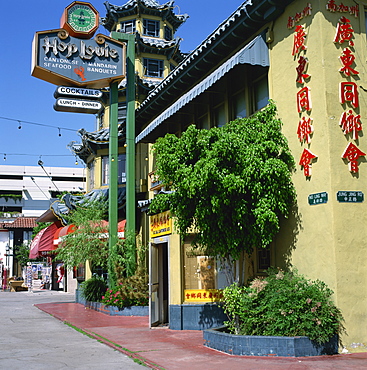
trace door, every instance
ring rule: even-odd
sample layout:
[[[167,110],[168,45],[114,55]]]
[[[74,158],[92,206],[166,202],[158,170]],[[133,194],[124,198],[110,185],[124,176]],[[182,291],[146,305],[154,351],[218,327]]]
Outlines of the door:
[[[149,307],[150,316],[149,314],[150,327],[168,325],[169,320],[168,311],[168,243],[155,244],[151,243],[149,249]]]

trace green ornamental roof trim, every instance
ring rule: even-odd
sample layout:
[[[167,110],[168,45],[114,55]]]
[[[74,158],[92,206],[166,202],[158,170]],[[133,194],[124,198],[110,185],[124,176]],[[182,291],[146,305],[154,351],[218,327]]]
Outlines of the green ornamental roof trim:
[[[176,38],[173,40],[168,41],[163,39],[159,39],[142,36],[137,33],[136,36],[136,44],[137,52],[142,53],[146,53],[151,54],[153,58],[155,56],[152,54],[165,55],[169,61],[171,59],[177,63],[179,63],[183,60],[186,55],[179,50],[180,42],[183,40],[180,38]]]
[[[101,189],[94,189],[83,195],[74,195],[70,193],[64,194],[61,199],[54,202],[50,205],[50,209],[55,217],[59,220],[65,225],[69,224],[68,223],[65,216],[69,215],[69,212],[79,207],[85,206],[87,204],[92,201],[96,201],[107,202],[109,198],[109,188],[103,188]],[[122,217],[125,218],[126,206],[126,187],[119,187],[117,196],[118,208],[122,213]]]
[[[121,6],[114,5],[108,2],[109,1],[104,2],[107,12],[106,17],[102,18],[102,23],[107,30],[112,31],[113,28],[118,19],[134,15],[149,15],[161,17],[163,20],[167,20],[171,24],[175,31],[179,28],[181,24],[185,22],[189,16],[186,14],[181,15],[173,13],[174,5],[174,0],[161,5],[156,0],[129,0],[128,2]]]

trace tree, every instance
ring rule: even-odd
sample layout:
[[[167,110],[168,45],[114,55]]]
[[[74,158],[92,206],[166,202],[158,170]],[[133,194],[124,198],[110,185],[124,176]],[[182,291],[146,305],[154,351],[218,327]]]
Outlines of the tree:
[[[251,253],[254,247],[267,247],[279,230],[280,217],[287,216],[295,200],[295,189],[291,180],[291,174],[295,164],[286,139],[281,131],[282,122],[276,118],[276,105],[271,101],[266,108],[250,117],[233,121],[220,128],[213,128],[209,130],[198,129],[192,124],[179,138],[171,134],[157,140],[153,147],[156,163],[156,174],[163,183],[172,187],[172,193],[158,194],[151,203],[150,210],[155,213],[169,208],[175,218],[175,224],[179,233],[185,236],[193,229],[197,231],[194,241],[194,245],[203,247],[208,255],[218,256],[226,259],[231,258],[237,260],[243,251]]]
[[[63,261],[69,269],[78,266],[88,260],[93,265],[105,268],[107,264],[109,252],[108,247],[108,237],[103,237],[108,231],[108,227],[103,222],[107,208],[105,202],[101,201],[92,201],[71,211],[65,218],[69,225],[75,225],[75,231],[65,236],[57,250],[57,258]]]
[[[29,261],[30,263],[29,254],[30,250],[30,246],[26,243],[24,243],[16,247],[15,251],[15,255],[16,257],[18,262],[22,268],[28,265],[27,264]]]

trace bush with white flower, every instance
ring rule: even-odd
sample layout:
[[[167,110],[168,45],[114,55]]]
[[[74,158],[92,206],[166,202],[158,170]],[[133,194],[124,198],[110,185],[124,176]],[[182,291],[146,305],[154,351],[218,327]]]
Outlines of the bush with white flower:
[[[223,306],[229,320],[225,323],[230,333],[241,335],[286,336],[306,336],[310,339],[320,344],[328,341],[336,334],[342,334],[345,330],[342,324],[344,320],[341,311],[337,308],[332,300],[333,291],[323,282],[319,280],[313,281],[307,279],[295,271],[285,272],[279,269],[268,269],[268,277],[254,279],[247,287],[234,284],[224,289]]]

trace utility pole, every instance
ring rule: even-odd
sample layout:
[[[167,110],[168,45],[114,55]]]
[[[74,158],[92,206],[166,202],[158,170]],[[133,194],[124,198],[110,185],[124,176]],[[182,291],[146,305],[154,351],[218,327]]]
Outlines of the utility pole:
[[[126,87],[126,103],[127,107],[126,124],[126,218],[125,235],[135,235],[135,133],[135,35],[116,32],[112,32],[111,37],[117,41],[127,41],[126,66],[126,76],[127,80]],[[116,254],[118,214],[118,82],[112,82],[110,85],[110,117],[109,126],[110,130],[109,141],[109,259],[108,263],[109,283],[110,287],[115,287],[116,283],[116,278],[114,262]]]

